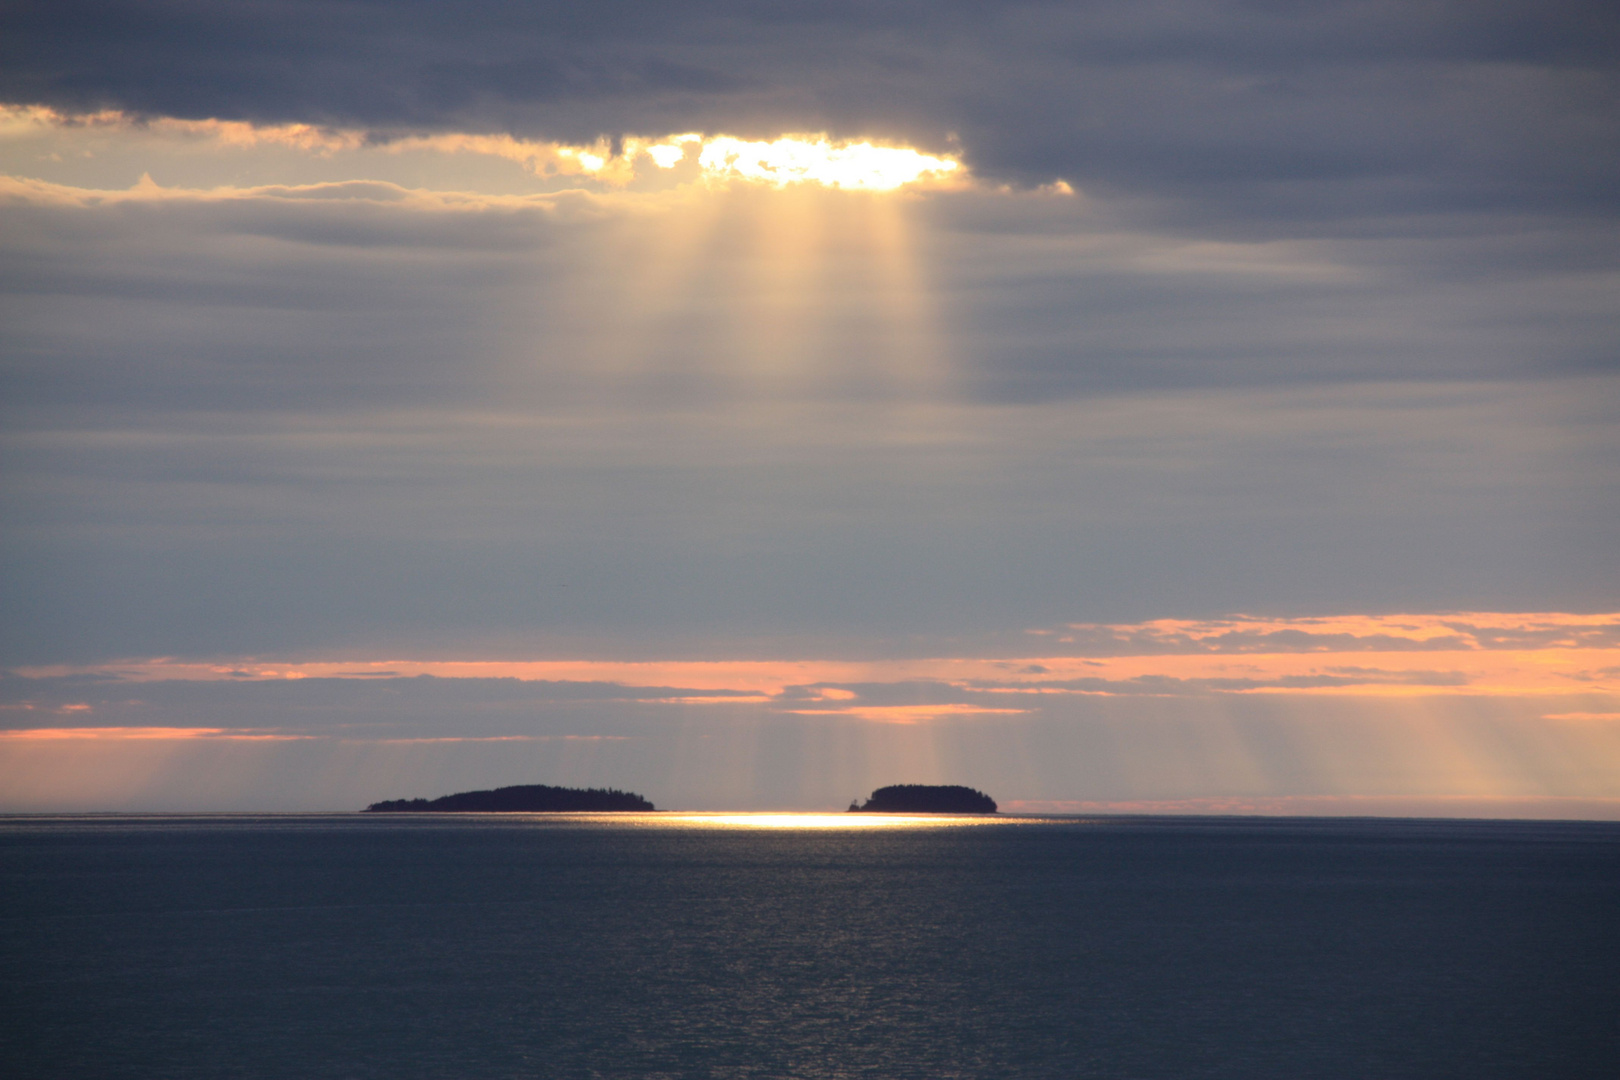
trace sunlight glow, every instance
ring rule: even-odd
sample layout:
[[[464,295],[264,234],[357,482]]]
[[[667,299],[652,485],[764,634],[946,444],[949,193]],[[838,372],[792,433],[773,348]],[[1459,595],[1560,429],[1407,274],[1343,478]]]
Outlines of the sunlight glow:
[[[673,824],[705,826],[720,828],[792,829],[846,829],[942,827],[991,824],[1007,820],[986,816],[921,815],[895,815],[847,813],[792,813],[682,814],[663,817],[663,821]]]
[[[1608,717],[1620,685],[1620,613],[1530,613],[1455,612],[1442,615],[1349,615],[1284,619],[1161,620],[1138,624],[1072,624],[1059,631],[1040,631],[1046,647],[1025,655],[843,660],[448,660],[383,658],[282,661],[240,658],[235,664],[160,658],[92,665],[50,665],[15,669],[28,678],[95,676],[131,683],[158,681],[273,681],[302,678],[441,677],[618,683],[626,687],[679,687],[652,696],[669,704],[775,705],[777,710],[893,720],[915,715],[971,715],[998,708],[1025,710],[1045,696],[1234,695],[1265,693],[1343,697],[1511,697],[1530,694],[1577,699],[1554,714]],[[898,683],[922,680],[954,687],[974,697],[920,704],[864,700],[856,687],[864,683]]]
[[[920,705],[863,705],[810,709],[783,709],[779,711],[800,715],[847,715],[874,722],[894,724],[913,724],[948,717],[969,717],[987,715],[1009,715],[1026,713],[1031,710],[1018,708],[996,708],[958,702]]]
[[[705,141],[699,160],[706,177],[712,180],[742,179],[780,187],[800,183],[814,183],[829,187],[878,191],[890,190],[927,178],[942,178],[961,167],[955,159],[926,155],[910,148],[875,145],[868,141],[854,143],[830,141],[825,135],[792,135],[769,141],[746,141],[722,135]]]
[[[685,159],[689,145],[701,147],[705,137],[697,133],[687,133],[679,135],[672,135],[654,144],[641,139],[627,138],[623,144],[624,157],[633,159],[638,152],[647,154],[660,169],[673,169]]]
[[[787,133],[770,140],[751,140],[729,135],[691,132],[654,137],[629,134],[578,145],[520,137],[506,132],[381,132],[298,123],[275,125],[211,118],[142,117],[115,109],[86,113],[61,112],[44,105],[0,105],[0,142],[52,136],[60,143],[25,150],[23,161],[43,156],[54,160],[100,153],[109,137],[163,156],[164,167],[171,172],[202,143],[237,153],[271,149],[290,150],[328,161],[340,155],[474,155],[509,160],[537,178],[584,178],[618,189],[632,184],[660,186],[656,176],[686,165],[693,166],[660,181],[721,187],[740,182],[779,188],[798,184],[869,192],[892,191],[908,185],[968,182],[967,170],[956,157],[928,154],[904,145],[868,140],[836,140],[823,133]],[[1060,180],[1052,192],[1073,193]]]

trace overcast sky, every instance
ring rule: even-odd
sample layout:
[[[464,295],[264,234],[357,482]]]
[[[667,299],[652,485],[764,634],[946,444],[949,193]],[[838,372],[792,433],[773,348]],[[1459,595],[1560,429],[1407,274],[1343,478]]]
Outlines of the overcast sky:
[[[71,3],[11,3],[0,15],[0,727],[3,808],[335,808],[503,782],[633,786],[662,806],[828,807],[890,782],[964,782],[1029,806],[1620,814],[1620,614],[1620,165],[1620,17],[1605,3],[1467,3]]]

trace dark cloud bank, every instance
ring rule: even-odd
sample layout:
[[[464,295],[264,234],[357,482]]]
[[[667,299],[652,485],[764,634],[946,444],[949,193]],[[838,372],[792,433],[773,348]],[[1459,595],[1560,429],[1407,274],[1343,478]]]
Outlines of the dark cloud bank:
[[[114,107],[161,115],[311,122],[389,130],[499,130],[559,139],[703,129],[769,136],[789,129],[900,136],[939,148],[955,133],[979,172],[1029,184],[1061,176],[1100,193],[1152,196],[1189,221],[1326,223],[1443,208],[1565,214],[1612,213],[1620,161],[1615,114],[1620,18],[1603,2],[1368,2],[1332,4],[1199,1],[1140,3],[569,3],[279,2],[223,4],[36,2],[9,5],[0,36],[0,98],[78,109]]]

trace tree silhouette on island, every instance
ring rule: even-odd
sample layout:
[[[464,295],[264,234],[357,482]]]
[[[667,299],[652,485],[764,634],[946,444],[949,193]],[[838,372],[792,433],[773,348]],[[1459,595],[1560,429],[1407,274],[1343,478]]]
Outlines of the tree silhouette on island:
[[[957,785],[892,785],[875,790],[864,805],[852,801],[849,812],[902,813],[988,814],[997,812],[997,803],[987,795],[969,787]]]
[[[380,801],[367,806],[363,812],[382,813],[417,812],[644,812],[656,810],[653,804],[638,794],[612,789],[579,789],[541,785],[521,785],[459,793],[432,799],[418,798]],[[863,806],[857,801],[850,803],[850,812],[886,813],[993,814],[998,806],[987,794],[961,785],[892,785],[875,790]]]
[[[369,805],[364,812],[618,812],[654,811],[654,804],[639,795],[614,789],[578,789],[540,785],[517,785],[488,790],[457,793],[430,800],[421,798],[384,801]]]

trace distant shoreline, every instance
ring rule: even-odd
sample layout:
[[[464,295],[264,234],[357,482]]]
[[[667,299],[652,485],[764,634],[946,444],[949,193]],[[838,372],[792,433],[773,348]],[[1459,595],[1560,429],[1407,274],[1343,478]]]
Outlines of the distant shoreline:
[[[652,803],[638,794],[614,789],[582,789],[536,785],[517,785],[494,789],[457,793],[429,800],[421,798],[380,801],[367,806],[363,812],[369,813],[564,812],[648,812],[657,809]]]

